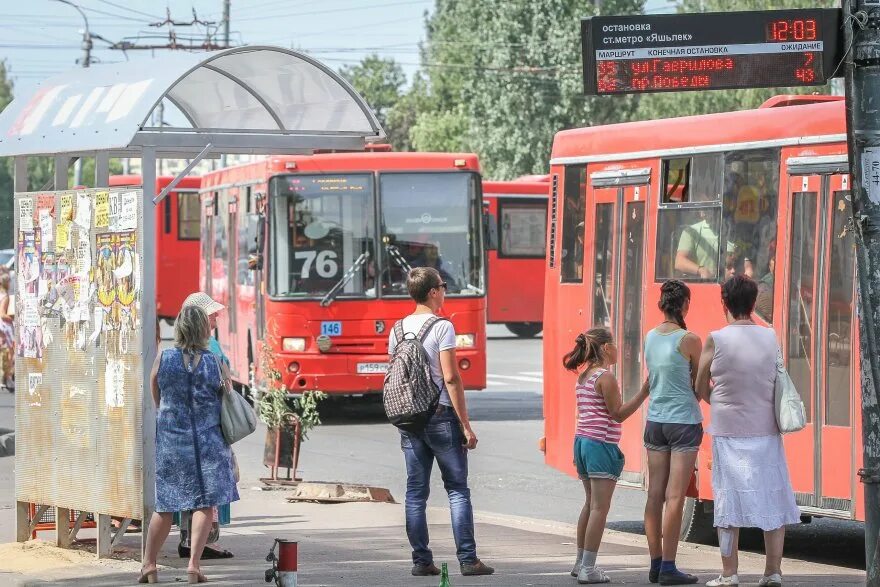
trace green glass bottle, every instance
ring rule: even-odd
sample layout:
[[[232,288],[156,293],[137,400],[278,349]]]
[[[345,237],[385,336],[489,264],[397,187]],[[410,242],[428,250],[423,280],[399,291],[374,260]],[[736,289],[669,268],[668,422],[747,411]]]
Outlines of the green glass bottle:
[[[441,578],[440,582],[439,587],[451,587],[451,583],[449,577],[447,563],[442,563],[441,568]]]

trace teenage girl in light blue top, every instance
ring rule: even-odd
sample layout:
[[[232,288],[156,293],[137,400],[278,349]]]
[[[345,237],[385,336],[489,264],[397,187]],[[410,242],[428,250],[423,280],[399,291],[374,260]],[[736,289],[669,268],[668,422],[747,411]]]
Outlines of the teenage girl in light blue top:
[[[702,347],[700,339],[686,329],[685,318],[690,306],[690,290],[682,281],[672,280],[662,284],[658,306],[664,314],[664,321],[646,335],[645,354],[650,390],[649,406],[644,438],[648,456],[649,484],[645,515],[645,530],[651,558],[649,581],[663,585],[696,584],[698,577],[677,570],[675,563],[684,502],[703,434],[701,410],[693,388]]]

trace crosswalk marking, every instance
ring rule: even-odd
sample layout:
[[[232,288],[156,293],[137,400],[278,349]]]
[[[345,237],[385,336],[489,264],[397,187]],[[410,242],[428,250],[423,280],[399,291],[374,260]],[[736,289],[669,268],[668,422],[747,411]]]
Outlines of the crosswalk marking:
[[[543,378],[543,371],[527,371],[523,372],[519,372],[520,375],[530,376]]]
[[[492,374],[487,376],[487,378],[496,378],[505,379],[522,382],[538,383],[542,383],[543,379],[538,377],[521,375],[508,375]]]

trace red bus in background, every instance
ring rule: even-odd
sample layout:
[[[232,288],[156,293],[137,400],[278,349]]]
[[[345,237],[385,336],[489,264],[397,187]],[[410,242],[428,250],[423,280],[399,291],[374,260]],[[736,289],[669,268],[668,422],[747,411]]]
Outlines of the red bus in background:
[[[749,274],[760,284],[755,320],[775,330],[788,370],[807,407],[808,427],[783,438],[792,482],[802,514],[864,521],[865,509],[857,473],[862,461],[858,326],[855,303],[854,238],[851,229],[844,101],[827,96],[776,97],[754,110],[561,131],[555,136],[551,165],[551,195],[544,323],[544,398],[546,463],[573,475],[572,444],[575,420],[574,375],[560,368],[560,360],[580,331],[598,324],[613,330],[620,356],[616,370],[624,399],[634,397],[644,379],[643,345],[646,332],[664,319],[657,307],[661,282],[673,278],[685,280],[693,293],[686,325],[704,341],[709,332],[725,326],[718,284],[737,271]],[[712,536],[711,439],[705,435],[681,533],[687,538],[702,539]],[[627,458],[621,484],[644,489],[646,468],[642,439],[646,406],[623,424],[621,448]]]
[[[483,181],[483,198],[491,218],[495,220],[498,245],[496,250],[488,251],[488,324],[503,324],[513,333],[520,337],[532,337],[541,332],[543,319],[544,276],[546,240],[548,184],[547,176],[529,176],[513,181]]]
[[[249,385],[252,366],[258,363],[263,341],[273,350],[286,388],[293,394],[316,389],[331,394],[362,394],[381,391],[387,360],[387,339],[394,322],[413,310],[404,282],[410,267],[435,266],[449,286],[443,313],[453,322],[457,335],[459,364],[466,389],[483,389],[486,377],[486,307],[482,200],[478,158],[471,154],[373,152],[271,157],[257,162],[218,170],[202,177],[201,288],[228,308],[218,321],[218,340],[231,361],[234,380],[241,386]]]
[[[157,267],[156,279],[157,313],[158,317],[172,322],[178,314],[184,299],[199,288],[198,275],[200,227],[199,191],[201,184],[201,177],[188,176],[182,179],[157,207],[156,237]],[[110,179],[110,187],[141,186],[142,182],[141,175],[112,175]],[[169,184],[175,176],[159,176],[156,182],[157,194]]]

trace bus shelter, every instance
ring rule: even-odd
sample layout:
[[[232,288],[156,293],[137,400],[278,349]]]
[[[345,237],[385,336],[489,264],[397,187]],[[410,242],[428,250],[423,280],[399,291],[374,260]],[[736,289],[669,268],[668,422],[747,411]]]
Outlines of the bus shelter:
[[[16,331],[16,408],[17,438],[16,463],[17,541],[26,541],[49,508],[54,508],[58,546],[69,546],[86,520],[93,520],[98,531],[98,556],[107,556],[132,519],[144,520],[144,538],[155,498],[155,413],[148,374],[157,352],[155,206],[201,159],[227,154],[308,154],[316,150],[363,150],[367,142],[384,139],[384,133],[367,103],[339,74],[304,54],[281,48],[254,45],[201,54],[178,53],[151,60],[73,70],[46,80],[28,94],[18,96],[0,115],[0,156],[14,157],[15,207],[14,218],[17,254]],[[143,190],[108,188],[110,158],[140,158],[142,165]],[[69,191],[68,168],[77,158],[95,157],[95,189]],[[28,186],[28,159],[35,156],[54,158],[54,185]],[[161,193],[156,194],[156,162],[162,158],[187,159],[191,162]],[[163,108],[171,125],[150,126],[155,109]],[[112,531],[111,518],[119,518],[118,531]]]

